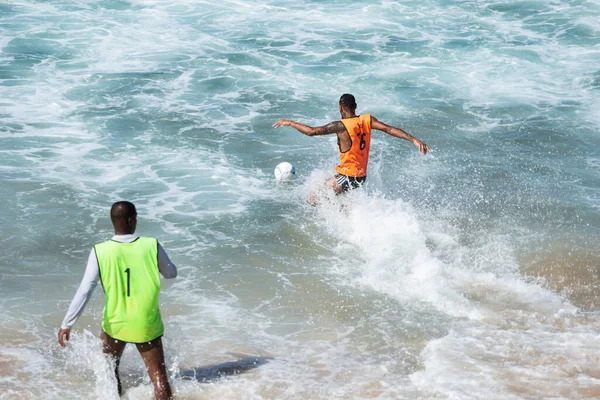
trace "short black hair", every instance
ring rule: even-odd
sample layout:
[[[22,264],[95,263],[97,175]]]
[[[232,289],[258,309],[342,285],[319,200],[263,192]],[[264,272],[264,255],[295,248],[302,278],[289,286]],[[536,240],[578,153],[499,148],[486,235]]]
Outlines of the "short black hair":
[[[111,219],[113,222],[120,220],[127,220],[128,218],[132,218],[137,216],[137,212],[134,204],[128,201],[118,201],[113,204],[111,208]]]
[[[339,104],[345,107],[347,107],[351,109],[356,109],[356,104],[355,97],[351,94],[345,93],[347,94],[344,94],[340,97]]]

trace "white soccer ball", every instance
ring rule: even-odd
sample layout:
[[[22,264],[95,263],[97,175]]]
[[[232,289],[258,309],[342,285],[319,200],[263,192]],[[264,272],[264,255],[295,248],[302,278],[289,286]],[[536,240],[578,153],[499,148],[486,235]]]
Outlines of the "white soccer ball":
[[[285,181],[290,180],[294,177],[295,173],[295,169],[293,165],[288,162],[282,162],[275,167],[274,173],[276,180],[281,181]]]

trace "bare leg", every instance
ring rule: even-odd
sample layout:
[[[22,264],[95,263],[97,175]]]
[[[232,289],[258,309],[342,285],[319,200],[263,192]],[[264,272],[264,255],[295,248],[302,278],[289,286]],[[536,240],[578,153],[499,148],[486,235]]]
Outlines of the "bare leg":
[[[155,396],[157,400],[167,400],[172,399],[172,391],[167,376],[164,359],[164,355],[161,336],[147,343],[137,343],[136,346],[145,363],[147,371],[152,381],[155,392]]]
[[[113,338],[107,334],[102,330],[101,337],[103,344],[103,353],[104,353],[112,357],[115,361],[115,370],[114,370],[117,382],[118,388],[118,392],[121,397],[122,394],[122,387],[118,371],[121,356],[127,343]]]
[[[331,177],[325,181],[324,185],[334,191],[335,194],[338,195],[344,192],[343,188],[338,185],[335,175]],[[316,191],[318,191],[318,189],[312,191],[309,195],[306,202],[312,206],[316,206],[317,205],[316,196]]]

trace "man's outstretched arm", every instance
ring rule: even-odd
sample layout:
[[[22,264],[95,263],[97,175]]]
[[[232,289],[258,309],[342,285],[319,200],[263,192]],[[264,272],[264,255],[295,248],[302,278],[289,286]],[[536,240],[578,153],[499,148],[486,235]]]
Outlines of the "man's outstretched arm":
[[[420,152],[424,155],[430,150],[428,146],[423,142],[399,128],[388,125],[378,120],[373,116],[372,117],[371,127],[389,134],[389,135],[409,141],[416,145],[419,149]]]
[[[281,119],[273,125],[274,129],[280,126],[289,126],[308,136],[321,135],[337,133],[344,132],[346,129],[341,121],[335,121],[323,126],[317,127],[311,127],[291,120]]]

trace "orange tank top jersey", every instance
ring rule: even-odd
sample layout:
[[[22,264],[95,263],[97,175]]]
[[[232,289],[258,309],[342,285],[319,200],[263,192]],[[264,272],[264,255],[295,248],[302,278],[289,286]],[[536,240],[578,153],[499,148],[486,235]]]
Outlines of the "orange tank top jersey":
[[[371,115],[365,114],[355,117],[341,120],[350,136],[351,142],[351,148],[346,152],[340,152],[340,163],[335,170],[340,174],[352,177],[365,177],[367,174],[367,166],[369,154],[371,134]]]

